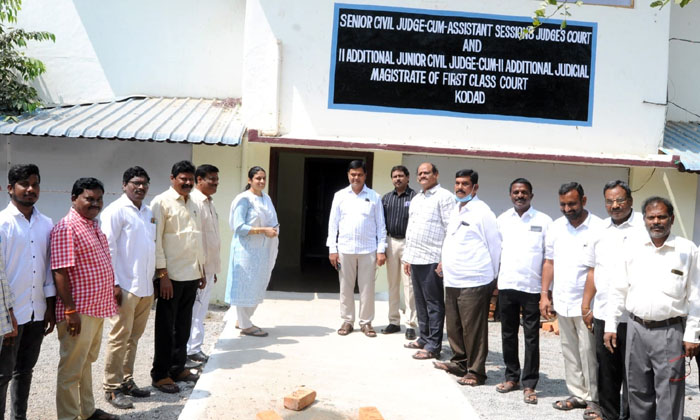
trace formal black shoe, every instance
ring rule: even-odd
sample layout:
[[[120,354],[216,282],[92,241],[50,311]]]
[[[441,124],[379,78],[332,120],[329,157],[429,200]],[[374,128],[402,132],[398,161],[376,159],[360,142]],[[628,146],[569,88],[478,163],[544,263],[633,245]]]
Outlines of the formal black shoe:
[[[116,408],[123,409],[129,409],[134,408],[133,403],[119,390],[115,390],[113,391],[109,391],[105,392],[105,397],[106,401]]]
[[[415,329],[411,328],[407,328],[405,334],[405,338],[408,340],[415,340],[416,338],[416,334]]]
[[[130,380],[122,384],[121,389],[122,393],[126,395],[132,396],[138,398],[145,398],[150,396],[151,392],[148,390],[142,389],[136,386],[135,382],[131,378]]]
[[[389,325],[380,331],[384,334],[389,334],[397,332],[400,332],[401,330],[400,326],[393,324],[389,324]]]
[[[188,359],[192,361],[206,363],[210,357],[201,351],[200,351],[196,353],[191,355],[188,355]]]

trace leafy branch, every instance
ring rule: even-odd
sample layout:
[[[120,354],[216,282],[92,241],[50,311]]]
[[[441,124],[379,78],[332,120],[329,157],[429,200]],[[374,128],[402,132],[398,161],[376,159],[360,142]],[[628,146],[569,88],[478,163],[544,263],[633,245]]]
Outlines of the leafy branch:
[[[6,115],[5,119],[11,118],[24,112],[31,112],[41,105],[38,93],[29,83],[45,72],[45,66],[41,61],[27,56],[23,50],[30,41],[55,41],[55,35],[51,33],[42,31],[28,31],[19,28],[9,27],[7,23],[17,23],[17,14],[21,6],[21,0],[0,0],[0,115]]]

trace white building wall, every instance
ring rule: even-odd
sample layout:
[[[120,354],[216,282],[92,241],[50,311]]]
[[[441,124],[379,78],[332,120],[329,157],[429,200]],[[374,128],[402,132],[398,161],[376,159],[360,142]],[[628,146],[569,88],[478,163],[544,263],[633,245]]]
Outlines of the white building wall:
[[[671,17],[670,21],[668,99],[669,103],[667,119],[671,121],[700,121],[700,83],[698,83],[698,65],[700,61],[700,4],[693,3],[683,8],[671,4]],[[681,107],[689,111],[684,111]]]
[[[206,97],[241,97],[241,78],[245,0],[210,0],[201,4],[183,0],[126,0],[120,1],[54,0],[50,1],[25,1],[18,20],[21,26],[29,30],[44,30],[56,34],[56,42],[32,43],[28,49],[28,55],[41,59],[48,70],[35,85],[47,103],[85,103],[138,94],[153,96]]]
[[[273,0],[249,0],[247,8],[246,26],[259,28],[262,37],[278,39],[281,43],[281,71],[279,93],[280,133],[289,137],[304,138],[335,138],[440,147],[497,149],[518,152],[605,155],[640,155],[655,154],[663,132],[667,72],[669,7],[660,11],[639,3],[633,9],[595,6],[575,7],[575,20],[598,23],[593,119],[592,127],[585,127],[465,118],[333,110],[328,110],[328,92],[334,3],[323,0],[284,2]],[[408,0],[400,3],[384,0],[348,1],[349,3],[460,11],[530,17],[537,4],[518,0],[489,1],[473,0]],[[244,106],[267,110],[266,116],[277,113],[275,102],[247,91],[244,95]],[[247,54],[244,74],[273,77],[266,74],[260,75],[254,62],[268,60],[272,53],[262,48]],[[248,122],[251,129],[270,121],[258,121],[254,119]],[[566,101],[566,92],[562,92],[552,101]]]

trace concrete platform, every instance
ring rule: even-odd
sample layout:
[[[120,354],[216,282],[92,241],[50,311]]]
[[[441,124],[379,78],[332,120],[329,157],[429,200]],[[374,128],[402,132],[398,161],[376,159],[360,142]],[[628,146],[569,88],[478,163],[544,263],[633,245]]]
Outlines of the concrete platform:
[[[447,419],[480,419],[466,397],[450,376],[433,368],[431,361],[416,361],[410,357],[413,351],[402,347],[406,341],[403,334],[381,335],[378,328],[386,324],[388,305],[386,301],[377,301],[374,326],[378,334],[377,338],[368,338],[357,329],[347,337],[337,335],[336,330],[341,325],[337,294],[270,293],[264,303],[260,305],[253,320],[270,335],[264,338],[241,336],[235,326],[235,309],[227,315],[229,319],[199,380],[181,414],[179,419],[255,419],[257,412],[273,409],[285,419],[306,420],[358,419],[359,407],[375,405],[387,420]],[[317,391],[316,402],[304,411],[296,412],[284,409],[283,398],[302,385]]]

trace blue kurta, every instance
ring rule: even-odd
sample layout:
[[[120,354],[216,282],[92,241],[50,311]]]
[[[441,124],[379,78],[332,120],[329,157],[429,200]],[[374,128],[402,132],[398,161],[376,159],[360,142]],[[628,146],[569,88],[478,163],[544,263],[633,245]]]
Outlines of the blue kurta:
[[[231,206],[229,222],[234,234],[231,245],[229,269],[227,283],[226,302],[232,305],[244,307],[251,307],[261,303],[270,280],[271,273],[276,261],[279,241],[277,237],[269,238],[263,234],[248,235],[252,228],[267,227],[273,227],[278,225],[277,215],[269,196],[264,193],[259,196],[248,190],[236,196]]]

